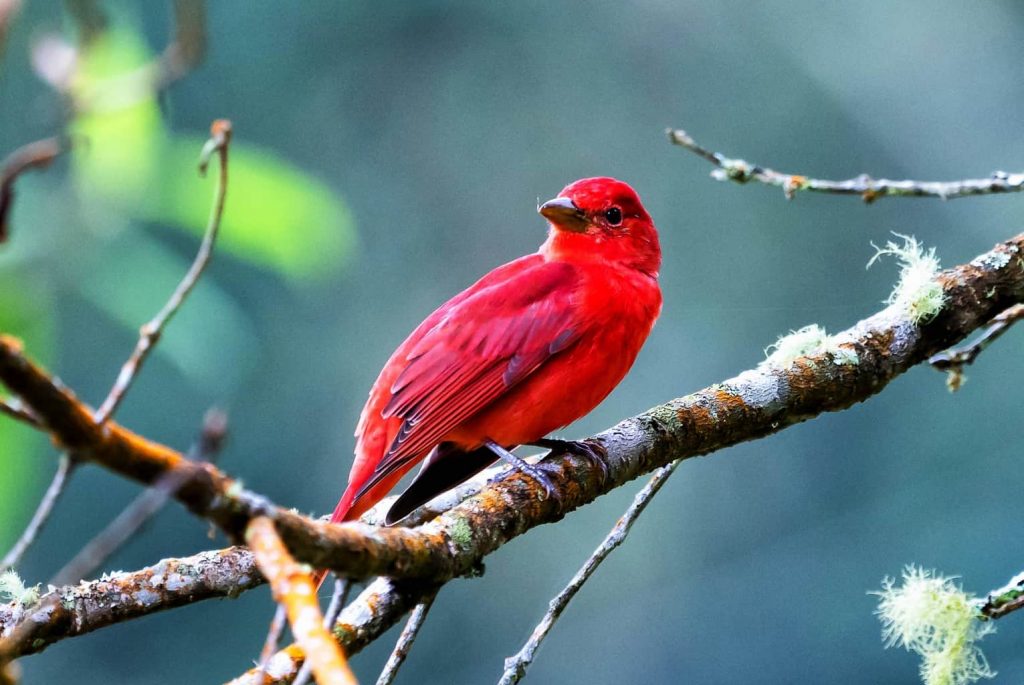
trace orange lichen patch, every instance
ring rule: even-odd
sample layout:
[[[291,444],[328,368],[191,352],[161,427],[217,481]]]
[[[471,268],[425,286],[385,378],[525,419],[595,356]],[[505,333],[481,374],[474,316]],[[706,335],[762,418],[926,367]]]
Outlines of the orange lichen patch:
[[[805,188],[808,182],[806,177],[801,175],[792,175],[785,178],[783,185],[784,193],[787,199],[792,199],[796,192]]]
[[[315,587],[309,572],[292,558],[277,532],[273,521],[269,518],[260,516],[251,520],[246,530],[246,540],[253,552],[258,566],[270,584],[275,600],[284,606],[297,643],[310,661],[317,682],[323,685],[356,685],[356,680],[347,663],[344,654],[330,632],[323,624],[323,617],[318,606]]]
[[[794,394],[794,398],[798,401],[803,398],[803,393],[815,391],[820,383],[819,374],[819,365],[809,358],[801,358],[794,361],[787,371],[786,376],[790,390]]]
[[[687,433],[706,434],[713,426],[715,422],[715,417],[711,410],[702,404],[693,404],[679,409],[676,414],[677,419]]]
[[[718,389],[715,393],[715,400],[720,409],[719,413],[729,413],[729,414],[748,411],[749,409],[742,397],[735,393],[722,389]]]

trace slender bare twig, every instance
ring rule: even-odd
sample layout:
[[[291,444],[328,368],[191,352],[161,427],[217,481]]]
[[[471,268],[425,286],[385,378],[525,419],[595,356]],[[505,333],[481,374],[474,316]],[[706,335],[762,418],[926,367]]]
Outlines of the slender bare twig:
[[[174,4],[175,26],[174,38],[164,50],[158,62],[157,71],[158,75],[153,88],[158,91],[164,90],[176,81],[181,79],[201,62],[206,52],[207,40],[205,21],[205,9],[203,0],[176,0]]]
[[[331,630],[337,621],[340,614],[346,604],[351,584],[350,580],[335,575],[335,582],[331,600],[327,609],[324,613],[324,624],[325,629]],[[306,661],[296,676],[292,685],[307,685],[312,675],[312,666],[310,662]]]
[[[660,468],[639,492],[628,509],[565,587],[549,604],[549,608],[524,645],[517,653],[505,661],[503,674],[498,685],[512,685],[522,679],[535,657],[537,650],[569,603],[612,551],[623,543],[636,520],[682,461],[677,460]]]
[[[143,527],[169,500],[173,494],[184,482],[182,472],[172,471],[159,478],[158,482],[140,494],[102,531],[82,548],[56,575],[49,583],[55,586],[70,585],[90,575],[108,558]],[[201,434],[188,455],[192,461],[209,461],[214,464],[225,440],[227,428],[227,418],[223,411],[212,409],[205,414]]]
[[[397,675],[398,670],[404,662],[417,636],[436,597],[437,592],[433,591],[416,605],[397,641],[395,646],[385,666],[377,680],[376,685],[391,685]]]
[[[70,474],[74,470],[76,463],[68,454],[62,454],[59,461],[57,470],[29,523],[17,541],[0,562],[0,572],[18,565],[26,551],[30,547],[49,518],[58,499],[62,492]]]
[[[0,0],[0,58],[2,58],[4,50],[6,46],[6,39],[11,25],[20,9],[21,4],[21,0]]]
[[[25,145],[11,153],[4,161],[0,173],[0,243],[6,241],[9,235],[9,217],[14,197],[14,184],[18,177],[26,171],[32,169],[43,169],[50,165],[63,150],[60,139],[56,137],[51,137],[33,142]]]
[[[312,669],[320,685],[356,685],[356,680],[349,667],[343,651],[323,624],[324,620],[316,601],[316,589],[309,572],[292,558],[280,537],[272,520],[266,517],[256,517],[250,521],[246,531],[246,540],[255,557],[258,566],[270,584],[276,601],[285,607],[295,639],[312,665]]]
[[[781,188],[787,199],[791,199],[800,191],[859,196],[866,204],[887,196],[918,197],[932,197],[944,200],[979,195],[1024,191],[1024,173],[993,172],[989,178],[959,180],[943,182],[907,180],[874,179],[865,174],[841,181],[811,178],[803,175],[782,173],[741,159],[734,159],[701,146],[683,130],[669,128],[666,132],[671,142],[687,149],[718,167],[711,174],[712,178],[722,181],[731,181],[742,184],[752,181]]]
[[[1015,323],[1024,318],[1024,304],[1017,304],[997,315],[976,339],[970,343],[961,347],[953,348],[932,356],[928,361],[936,369],[949,372],[947,383],[952,391],[958,390],[963,384],[963,367],[972,364],[981,352],[1004,333]]]
[[[100,108],[107,109],[125,108],[164,92],[198,65],[205,55],[207,42],[204,1],[200,0],[175,0],[174,5],[175,24],[173,36],[160,55],[147,63],[130,71],[101,80],[84,83],[73,91],[69,88],[74,81],[75,69],[81,60],[65,58],[80,51],[56,35],[47,36],[36,44],[32,55],[37,73],[59,93],[66,98],[72,113],[90,112]],[[96,3],[91,0],[76,0],[69,4],[70,13],[77,26],[80,50],[88,51],[95,39],[107,29],[108,21]]]
[[[96,413],[96,423],[104,423],[115,412],[151,350],[161,336],[165,327],[176,314],[194,287],[210,261],[223,214],[228,182],[228,150],[232,129],[229,120],[221,119],[213,122],[211,126],[211,136],[202,150],[199,165],[200,173],[205,175],[211,156],[216,152],[220,159],[220,172],[208,224],[198,252],[191,266],[168,300],[155,317],[141,327],[139,338],[131,355],[124,364],[112,389]]]
[[[331,599],[327,610],[324,614],[324,624],[326,628],[331,628],[337,620],[339,615],[346,605],[352,585],[351,580],[339,576],[335,576],[335,583]]]
[[[271,621],[268,627],[266,636],[258,658],[256,670],[261,673],[265,673],[270,660],[274,655],[278,648],[280,640],[286,626],[287,617],[285,608],[283,604],[278,604]]]
[[[980,607],[981,614],[990,619],[997,619],[1015,611],[1024,608],[1024,572],[1016,576],[1006,585],[989,593],[987,599]]]
[[[15,400],[15,404],[4,400],[0,400],[0,413],[4,414],[38,429],[42,428],[37,418],[31,413],[21,406],[19,401]]]

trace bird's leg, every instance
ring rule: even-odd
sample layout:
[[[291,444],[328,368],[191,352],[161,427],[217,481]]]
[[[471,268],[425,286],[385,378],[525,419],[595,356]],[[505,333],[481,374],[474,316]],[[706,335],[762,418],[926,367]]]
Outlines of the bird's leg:
[[[544,488],[546,495],[545,499],[553,498],[557,501],[561,500],[560,492],[550,478],[540,468],[525,461],[492,440],[488,439],[484,444],[498,457],[509,464],[515,469],[529,476],[535,480]]]
[[[544,438],[526,444],[547,449],[553,452],[564,452],[585,458],[599,470],[602,484],[606,482],[609,476],[609,467],[607,461],[607,450],[599,442],[586,440],[580,441],[570,441]]]

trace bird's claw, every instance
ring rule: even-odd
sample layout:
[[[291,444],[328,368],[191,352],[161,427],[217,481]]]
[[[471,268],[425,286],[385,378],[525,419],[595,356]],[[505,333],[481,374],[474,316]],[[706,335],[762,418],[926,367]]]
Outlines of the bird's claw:
[[[553,470],[558,467],[540,462],[536,464],[528,464],[524,472],[538,483],[544,490],[544,496],[541,501],[551,499],[560,504],[562,501],[562,494],[549,475],[545,471]]]
[[[588,440],[576,441],[567,441],[552,439],[544,439],[530,444],[548,449],[554,452],[563,452],[584,458],[599,471],[601,484],[605,484],[610,476],[610,472],[607,460],[607,450],[600,442]]]

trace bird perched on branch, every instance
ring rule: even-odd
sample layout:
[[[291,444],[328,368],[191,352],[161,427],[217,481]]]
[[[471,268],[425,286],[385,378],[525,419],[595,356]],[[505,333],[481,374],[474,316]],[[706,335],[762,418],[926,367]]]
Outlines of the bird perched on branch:
[[[544,471],[521,460],[510,451],[521,444],[568,450],[602,460],[596,444],[545,440],[545,436],[593,410],[626,375],[661,311],[661,295],[657,280],[661,259],[657,230],[634,190],[624,182],[602,177],[575,181],[537,209],[549,224],[548,238],[537,252],[496,268],[428,316],[393,353],[373,385],[357,426],[355,456],[347,487],[332,516],[332,522],[354,520],[383,498],[412,467],[425,460],[419,475],[391,507],[385,521],[392,524],[437,495],[470,477],[501,458],[538,480],[551,495],[556,491]]]

